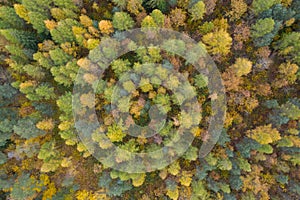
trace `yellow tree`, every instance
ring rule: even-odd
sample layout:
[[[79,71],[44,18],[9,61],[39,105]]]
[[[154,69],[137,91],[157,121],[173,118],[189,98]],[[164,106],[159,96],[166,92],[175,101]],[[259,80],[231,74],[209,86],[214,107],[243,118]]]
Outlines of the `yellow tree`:
[[[233,71],[237,76],[241,76],[246,75],[251,72],[252,66],[252,62],[250,61],[246,58],[237,58],[234,64],[229,67],[229,68],[233,70]]]
[[[202,40],[206,45],[208,52],[213,54],[216,55],[216,54],[227,55],[230,51],[230,50],[232,43],[232,39],[230,35],[223,29],[219,29],[221,30],[217,30],[214,32],[209,33],[203,36]]]

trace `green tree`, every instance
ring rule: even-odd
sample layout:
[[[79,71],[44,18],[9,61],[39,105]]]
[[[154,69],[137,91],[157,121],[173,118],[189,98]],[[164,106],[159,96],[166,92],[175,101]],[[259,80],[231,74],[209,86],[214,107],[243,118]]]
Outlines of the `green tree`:
[[[124,10],[125,9],[127,4],[126,0],[112,0],[112,2],[118,6],[121,10]]]
[[[159,27],[163,27],[164,25],[165,16],[160,10],[156,9],[155,9],[150,13],[152,14],[150,14],[154,21]]]
[[[28,139],[32,138],[45,134],[45,132],[36,128],[36,124],[37,120],[31,117],[27,117],[19,120],[16,125],[15,124],[13,129],[15,133],[19,135],[23,138]]]
[[[204,18],[203,17],[206,12],[206,10],[205,5],[203,1],[198,1],[197,3],[192,6],[189,10],[191,17],[192,21],[200,20]]]
[[[18,177],[12,188],[12,190],[10,196],[11,198],[16,200],[33,199],[37,196],[38,191],[41,190],[40,182],[29,174],[28,173],[24,173],[20,176]]]
[[[72,31],[72,27],[75,26],[80,26],[80,23],[77,21],[69,18],[64,20],[58,22],[58,23],[57,27],[51,30],[50,31],[52,38],[54,41],[60,44],[67,42],[74,42],[76,41]]]
[[[47,172],[54,171],[60,166],[61,160],[59,156],[59,152],[55,149],[55,141],[51,141],[43,144],[38,155],[38,158],[43,160],[44,163],[43,164],[41,168],[42,173],[43,172]]]
[[[275,23],[273,19],[271,18],[264,18],[266,19],[261,19],[257,21],[254,25],[252,25],[251,29],[251,34],[253,38],[258,38],[263,36],[273,31]]]
[[[254,0],[252,3],[252,7],[254,12],[256,13],[254,14],[258,14],[264,11],[269,9],[270,8],[274,5],[278,3],[280,3],[280,1],[278,0]]]
[[[134,22],[132,18],[131,19],[130,15],[124,12],[116,12],[113,16],[112,23],[114,27],[115,28],[119,30],[127,30],[133,27],[134,26]]]
[[[285,56],[296,62],[298,64],[300,64],[300,33],[298,32],[289,32],[291,33],[284,34],[282,38],[276,43],[275,48],[279,50],[280,54]]]
[[[14,9],[14,8],[6,6],[1,6],[0,9],[0,29],[8,29],[10,28],[19,29],[23,28],[25,24],[23,20],[17,15]]]
[[[65,86],[71,86],[73,83],[77,75],[77,73],[79,68],[75,61],[71,61],[64,65],[60,66],[51,68],[51,72],[54,77],[54,80],[60,84],[64,85]]]

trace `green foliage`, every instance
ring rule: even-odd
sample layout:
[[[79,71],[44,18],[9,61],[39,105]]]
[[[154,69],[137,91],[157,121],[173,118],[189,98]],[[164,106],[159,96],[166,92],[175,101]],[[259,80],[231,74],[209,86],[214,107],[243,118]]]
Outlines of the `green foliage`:
[[[15,45],[19,45],[24,47],[25,48],[31,49],[35,50],[36,48],[37,40],[34,34],[31,32],[21,30],[13,29],[2,29],[1,31],[0,29],[0,34],[2,35],[9,41]]]
[[[124,12],[116,12],[113,16],[113,21],[112,21],[114,28],[115,28],[122,31],[123,30],[127,30],[133,27],[134,26],[134,22],[130,16],[130,15]]]
[[[24,22],[16,13],[14,9],[14,8],[7,6],[1,6],[0,9],[0,29],[10,29],[8,28],[20,29],[24,26]]]
[[[263,36],[271,32],[274,28],[275,23],[273,19],[271,18],[264,18],[266,19],[261,19],[256,22],[257,23],[252,26],[252,37],[254,38],[258,38]]]
[[[205,4],[203,1],[198,1],[197,3],[193,5],[189,11],[191,13],[191,17],[192,21],[199,20],[203,19],[203,17],[206,11]]]
[[[276,43],[276,47],[280,52],[282,55],[286,56],[290,56],[292,60],[300,64],[300,52],[299,54],[300,46],[300,33],[298,32],[293,32],[285,34],[284,34],[282,38]]]
[[[61,44],[65,42],[75,42],[75,36],[74,36],[72,31],[72,27],[76,26],[80,26],[80,23],[77,21],[69,18],[58,22],[58,24],[56,28],[51,30],[50,31],[52,37],[55,42]]]
[[[47,172],[54,171],[60,166],[61,162],[61,160],[57,151],[55,148],[55,142],[53,141],[49,142],[47,142],[43,144],[39,152],[38,157],[38,158],[43,160],[44,163],[43,164],[41,168],[42,173],[43,172]]]
[[[79,68],[75,61],[71,61],[64,65],[57,67],[53,67],[51,68],[51,72],[54,77],[54,80],[59,83],[65,86],[71,86],[73,82],[74,82]]]
[[[15,133],[19,135],[23,138],[29,139],[32,138],[45,134],[44,132],[36,128],[35,123],[36,125],[36,119],[30,118],[32,117],[26,117],[28,118],[23,118],[18,121],[16,125],[14,125],[13,129]]]
[[[258,14],[270,8],[277,3],[280,3],[280,1],[276,0],[254,0],[252,3],[253,11],[257,14]]]
[[[201,74],[197,75],[195,77],[195,84],[198,88],[202,88],[207,86],[208,84],[208,77]]]
[[[299,136],[300,102],[298,97],[300,35],[299,34],[300,4],[298,0],[234,0],[227,2],[212,0],[173,0],[169,1],[155,0],[146,1],[142,0],[85,1],[79,0],[6,0],[1,2],[0,11],[0,61],[0,199],[58,199],[104,199],[145,199],[192,199],[222,199],[226,200],[245,199],[297,199],[300,193],[298,170],[300,163],[299,153],[300,141]],[[104,124],[99,127],[93,124],[89,128],[93,131],[89,139],[90,153],[74,127],[83,126],[74,121],[72,106],[73,85],[80,67],[85,71],[81,83],[93,84],[98,78],[98,72],[103,72],[95,91],[95,103],[89,90],[79,97],[82,105],[95,109],[96,115],[89,115],[84,109],[78,114],[87,119],[94,119]],[[154,152],[151,157],[158,160],[158,164],[173,161],[170,165],[157,171],[142,173],[129,173],[115,170],[111,164],[105,165],[91,156],[99,146],[110,163],[127,168],[140,168],[127,163],[136,158],[135,153]],[[200,146],[213,139],[210,124],[213,117],[219,114],[213,105],[226,98],[226,116],[222,131],[216,145],[205,158],[198,157]],[[153,38],[151,32],[147,32],[147,38],[137,37],[135,43],[129,39],[134,35],[125,38],[122,31],[143,27],[156,27],[176,30],[188,36],[182,40],[175,36],[164,41],[169,35]],[[186,100],[194,97],[193,92],[197,94],[195,98],[200,105],[199,112],[193,113],[188,112],[191,103]],[[132,51],[113,60],[120,49],[120,40]],[[183,137],[196,136],[185,153],[181,147],[188,141],[178,141]],[[220,72],[227,97],[216,94],[214,90],[223,90],[221,82],[214,80]],[[134,124],[141,126],[138,138],[130,135]],[[220,71],[210,72],[214,63],[209,61],[209,53]],[[199,42],[193,47],[187,44],[189,37]],[[149,127],[154,135],[150,137],[142,137]],[[176,72],[186,78],[189,84],[183,84]],[[112,61],[109,68],[104,70],[104,60]],[[200,124],[196,124],[192,118],[199,113]],[[145,47],[145,39],[153,39],[153,44]],[[140,161],[151,168],[150,159]],[[173,160],[179,153],[184,153],[180,159]],[[166,152],[168,159],[159,160]],[[163,120],[155,119],[156,115],[163,116]],[[181,131],[182,127],[188,129],[191,133]],[[168,146],[173,142],[177,144],[174,148]],[[107,48],[96,48],[103,43]],[[196,63],[200,65],[201,73],[196,68]],[[153,106],[158,106],[159,110],[152,110]],[[164,148],[162,153],[154,151]],[[113,145],[119,147],[113,151]]]
[[[209,199],[210,195],[205,186],[203,182],[204,181],[194,181],[192,184],[193,193],[191,199],[194,200],[198,199],[202,200]]]
[[[118,142],[122,141],[123,137],[127,136],[125,135],[127,134],[123,133],[122,129],[116,124],[111,125],[113,126],[108,127],[108,131],[107,134],[108,138],[112,141],[110,142]]]
[[[31,199],[33,199],[36,195],[39,189],[40,189],[39,183],[40,182],[33,177],[30,177],[30,174],[27,174],[23,173],[16,181],[13,185],[11,195],[10,193],[11,198],[18,200]]]

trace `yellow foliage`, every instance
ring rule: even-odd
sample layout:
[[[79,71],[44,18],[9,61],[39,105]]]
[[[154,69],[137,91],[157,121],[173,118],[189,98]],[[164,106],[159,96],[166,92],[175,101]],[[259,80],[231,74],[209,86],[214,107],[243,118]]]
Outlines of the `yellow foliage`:
[[[67,167],[72,166],[70,165],[72,164],[71,157],[67,157],[69,158],[63,158],[62,162],[61,163],[62,168],[63,167]]]
[[[296,74],[299,68],[297,64],[293,64],[289,62],[287,63],[282,63],[279,67],[279,72],[281,73],[281,77],[284,79],[286,79],[290,82],[288,83],[294,83],[297,79],[297,74]]]
[[[177,200],[179,196],[179,192],[178,187],[177,185],[176,188],[173,190],[167,190],[167,195],[173,200]]]
[[[235,64],[231,65],[232,66],[228,67],[234,71],[236,75],[240,77],[241,76],[246,75],[251,72],[252,66],[252,62],[246,58],[237,58],[235,62]]]
[[[236,20],[240,18],[247,10],[247,4],[243,1],[245,0],[231,0],[231,5],[232,9],[229,13],[229,16],[230,14],[232,20]]]
[[[227,31],[229,26],[228,22],[226,18],[218,18],[213,21],[215,31],[216,30],[222,30],[220,29]]]
[[[191,131],[191,132],[194,136],[195,137],[199,137],[201,134],[201,129],[198,127],[193,127]]]
[[[35,87],[37,85],[36,81],[34,81],[28,80],[30,81],[26,81],[20,84],[19,87],[21,90],[29,87]]]
[[[74,34],[74,35],[78,35],[86,33],[86,29],[82,28],[83,27],[74,26],[73,25],[72,30]]]
[[[108,34],[113,33],[114,29],[113,31],[113,26],[111,22],[112,21],[106,20],[101,20],[98,25],[101,33],[104,34]]]
[[[91,50],[95,48],[100,44],[100,40],[98,39],[88,39],[87,42],[87,47],[90,51]]]
[[[52,130],[54,127],[54,122],[51,118],[49,119],[45,119],[37,123],[36,126],[38,129],[48,131]]]
[[[46,27],[48,30],[52,30],[56,28],[55,27],[57,26],[57,23],[53,20],[45,20],[44,22]]]
[[[65,14],[63,10],[59,8],[53,8],[50,10],[52,17],[53,15],[53,19],[54,18],[58,21],[59,21],[66,18]]]
[[[68,130],[70,129],[73,124],[73,122],[68,121],[64,121],[60,123],[58,127],[61,131]]]
[[[174,175],[174,176],[178,174],[180,170],[180,166],[178,161],[176,161],[172,163],[168,168],[168,172],[173,175]]]
[[[80,23],[86,27],[92,26],[93,25],[93,21],[87,16],[85,15],[81,15],[80,18]]]
[[[42,200],[47,200],[52,199],[52,197],[57,191],[57,190],[54,183],[50,183],[47,190],[45,191],[44,191]]]
[[[138,187],[142,185],[144,183],[146,175],[147,174],[143,173],[141,174],[137,174],[136,177],[132,178],[132,182],[133,186]]]
[[[202,40],[206,45],[208,52],[212,53],[213,54],[218,54],[227,55],[230,51],[230,50],[232,43],[232,39],[228,33],[223,29],[221,29],[214,32],[209,33],[203,36]]]
[[[23,5],[19,4],[14,4],[14,8],[17,15],[18,15],[22,18],[29,23],[30,23],[30,20],[28,15],[28,11]]]
[[[41,174],[40,177],[40,181],[42,181],[43,185],[48,185],[50,182],[49,176],[46,174]]]
[[[180,183],[183,185],[188,187],[189,186],[190,186],[192,180],[192,176],[193,174],[191,172],[187,171],[182,171],[182,173],[180,179]]]
[[[87,151],[87,150],[86,146],[82,143],[81,142],[77,144],[77,150],[80,152]]]
[[[153,90],[153,88],[151,84],[149,79],[145,78],[141,78],[140,85],[141,90],[144,92],[148,92],[152,90]]]
[[[97,200],[96,198],[91,191],[83,190],[79,191],[76,193],[76,199],[79,200]]]
[[[112,142],[118,142],[122,141],[122,140],[126,135],[118,125],[114,124],[113,125],[108,127],[108,131],[107,136],[111,141]]]
[[[271,124],[263,126],[260,126],[252,130],[247,132],[248,136],[253,139],[260,143],[261,144],[269,144],[277,141],[281,139],[281,138],[280,134],[276,128],[273,129],[271,126]]]

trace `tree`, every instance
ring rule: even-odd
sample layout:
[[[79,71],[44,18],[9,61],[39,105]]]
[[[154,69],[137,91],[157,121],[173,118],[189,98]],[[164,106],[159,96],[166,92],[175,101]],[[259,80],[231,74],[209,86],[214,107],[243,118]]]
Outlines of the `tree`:
[[[255,140],[262,145],[267,144],[273,143],[281,139],[281,138],[280,134],[277,129],[271,127],[271,124],[263,126],[260,126],[255,128],[255,129],[248,131],[247,130],[247,135],[251,138]]]
[[[177,8],[173,9],[170,13],[170,18],[172,23],[175,27],[184,26],[185,24],[186,16],[186,12],[183,10],[179,8]]]
[[[69,86],[71,86],[75,80],[79,67],[76,63],[76,61],[71,61],[64,65],[60,66],[56,67],[57,66],[52,67],[50,71],[54,77],[54,80],[58,83],[68,87]]]
[[[232,43],[232,39],[228,33],[225,30],[221,29],[219,30],[217,30],[214,32],[209,33],[203,36],[202,40],[206,45],[208,52],[215,54],[227,55],[230,51],[230,50]]]
[[[32,32],[20,30],[14,29],[2,29],[1,31],[0,29],[0,34],[2,35],[15,46],[20,46],[29,49],[36,50],[37,39],[35,35]]]
[[[298,64],[300,64],[300,33],[298,32],[289,32],[291,33],[284,34],[282,38],[277,42],[276,43],[275,48],[279,50],[280,54],[286,56],[297,63]]]
[[[245,4],[244,0],[232,0],[231,2],[231,6],[232,10],[228,13],[231,17],[230,20],[232,21],[240,19],[241,16],[245,13],[246,13],[248,7],[246,3]]]
[[[115,28],[122,31],[123,30],[127,30],[133,27],[134,26],[134,22],[132,18],[131,19],[130,15],[124,12],[116,12],[113,16],[112,25],[113,23],[114,28]]]
[[[10,28],[19,29],[23,28],[24,24],[25,26],[24,20],[23,20],[18,16],[13,8],[6,6],[1,6],[0,9],[0,29],[6,29]]]
[[[101,20],[98,25],[99,28],[101,33],[104,34],[108,34],[113,33],[114,29],[113,31],[113,25],[111,21],[107,20]]]
[[[11,195],[10,193],[11,198],[16,200],[33,199],[36,197],[37,193],[37,192],[41,190],[40,182],[35,178],[31,176],[27,173],[22,173],[21,176],[18,177],[12,188]]]
[[[240,77],[241,76],[246,75],[251,72],[252,66],[252,62],[250,61],[246,58],[237,58],[234,64],[229,67],[231,69],[232,69],[235,74]]]
[[[43,160],[44,163],[43,164],[41,168],[42,173],[43,172],[47,172],[54,171],[59,167],[61,163],[61,159],[60,158],[59,153],[55,148],[55,141],[49,141],[51,142],[47,142],[42,145],[40,151],[38,155],[38,158]]]
[[[141,12],[144,12],[145,11],[143,6],[142,5],[143,1],[141,0],[129,0],[127,3],[127,10],[131,13],[135,15],[137,15]]]
[[[266,19],[261,19],[256,22],[256,24],[252,25],[251,30],[252,28],[251,34],[253,38],[258,38],[263,36],[273,31],[275,23],[273,19],[271,18],[264,18]]]
[[[19,135],[23,138],[28,139],[32,138],[45,134],[45,132],[36,128],[36,119],[30,117],[26,117],[19,120],[16,125],[14,125],[13,129],[15,133]]]
[[[157,25],[151,16],[146,16],[141,23],[141,27],[144,28],[152,28],[150,27],[154,28],[152,27],[157,27]]]
[[[165,13],[166,12],[167,12],[170,6],[174,0],[169,1],[159,0],[149,0],[148,2],[147,0],[147,5],[154,9],[158,9]]]
[[[126,0],[112,0],[112,2],[118,6],[121,10],[124,10],[126,8],[127,2]]]
[[[252,3],[252,7],[254,12],[256,13],[254,14],[259,14],[264,11],[269,9],[270,8],[274,5],[278,3],[280,3],[280,1],[278,0],[254,0]]]
[[[72,31],[72,27],[76,26],[80,26],[80,23],[77,21],[69,18],[58,22],[58,24],[54,29],[50,30],[51,35],[54,41],[57,43],[61,44],[67,42],[75,42],[75,36],[74,36]]]
[[[203,17],[206,11],[205,5],[203,1],[198,1],[197,3],[192,6],[189,10],[189,13],[190,11],[192,21],[200,20],[204,18]]]
[[[107,137],[112,141],[110,142],[119,142],[123,140],[123,139],[126,135],[127,134],[123,133],[122,128],[115,124],[112,124],[114,125],[108,127]]]
[[[160,10],[156,9],[154,9],[151,13],[150,15],[153,19],[156,24],[160,27],[163,27],[164,26],[165,16]]]

